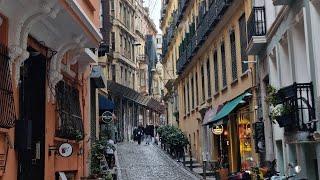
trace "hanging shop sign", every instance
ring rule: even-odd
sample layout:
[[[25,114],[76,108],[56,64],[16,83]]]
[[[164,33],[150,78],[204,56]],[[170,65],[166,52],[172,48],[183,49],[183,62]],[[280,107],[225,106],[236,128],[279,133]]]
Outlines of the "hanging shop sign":
[[[73,148],[71,144],[67,143],[62,143],[59,147],[58,151],[61,156],[63,157],[67,157],[71,156],[73,152]]]
[[[114,117],[112,112],[108,111],[106,111],[102,114],[101,119],[104,123],[108,124],[112,122],[113,118]]]
[[[223,125],[217,125],[213,128],[212,129],[212,133],[216,135],[221,135],[222,134],[224,129],[223,130]]]

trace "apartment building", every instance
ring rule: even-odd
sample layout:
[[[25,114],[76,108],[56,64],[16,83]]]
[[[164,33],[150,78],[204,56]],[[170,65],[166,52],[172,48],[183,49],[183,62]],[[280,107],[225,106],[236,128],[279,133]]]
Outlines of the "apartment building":
[[[213,0],[206,1],[196,0],[186,0],[184,1],[163,1],[161,25],[163,33],[163,59],[164,69],[172,70],[172,74],[164,72],[165,78],[170,76],[174,79],[166,82],[166,93],[171,92],[171,98],[178,102],[178,112],[173,114],[177,117],[178,125],[189,138],[190,146],[193,156],[198,160],[219,161],[221,171],[231,172],[237,172],[241,169],[249,168],[250,163],[259,162],[260,155],[256,151],[252,130],[257,121],[256,108],[257,103],[255,81],[255,67],[252,57],[248,57],[246,53],[247,35],[246,23],[251,11],[251,1]]]
[[[90,175],[90,146],[91,142],[90,97],[86,95],[90,92],[91,71],[91,65],[97,63],[97,56],[89,48],[97,48],[102,37],[99,31],[99,1],[73,0],[69,1],[43,0],[33,0],[31,1],[0,1],[0,39],[1,44],[0,57],[0,127],[1,179],[55,179],[65,176],[72,179],[78,179]],[[100,85],[93,88],[104,88],[105,84]],[[69,151],[60,151],[67,146]],[[97,81],[100,76],[95,76]]]
[[[133,128],[141,124],[145,125],[148,124],[158,125],[159,114],[161,113],[161,107],[158,101],[148,96],[150,90],[148,86],[149,62],[146,49],[147,43],[147,35],[154,36],[157,34],[156,27],[149,17],[149,13],[147,8],[143,7],[143,2],[140,0],[102,0],[102,8],[103,26],[102,31],[104,35],[104,41],[106,49],[105,53],[100,57],[99,64],[104,64],[105,74],[108,80],[108,92],[109,96],[108,101],[115,105],[108,109],[113,112],[117,118],[117,132],[116,139],[120,141],[125,140],[130,140],[132,135]]]
[[[318,32],[320,25],[320,10],[319,1],[289,1],[267,0],[261,1],[255,0],[251,18],[248,22],[248,26],[251,31],[248,35],[249,41],[247,49],[248,54],[255,56],[258,70],[259,86],[261,90],[262,113],[259,116],[264,120],[265,128],[266,158],[269,160],[277,159],[277,167],[279,172],[283,175],[291,175],[293,170],[289,165],[295,166],[297,165],[301,166],[301,171],[298,175],[298,178],[307,179],[319,179],[319,82],[319,50],[320,44]],[[274,102],[267,100],[276,97]]]

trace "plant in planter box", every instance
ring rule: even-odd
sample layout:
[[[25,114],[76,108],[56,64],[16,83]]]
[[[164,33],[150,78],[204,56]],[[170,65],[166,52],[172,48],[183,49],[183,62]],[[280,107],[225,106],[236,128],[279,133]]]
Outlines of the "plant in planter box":
[[[288,105],[285,105],[279,104],[274,107],[272,105],[271,112],[271,117],[272,119],[277,121],[280,127],[284,127],[292,125],[294,122],[293,123],[294,113],[294,108],[292,106]]]
[[[104,174],[101,172],[103,172],[101,167],[100,162],[104,157],[104,152],[107,146],[114,150],[117,149],[111,144],[109,144],[105,138],[101,138],[101,139],[95,141],[92,146],[91,151],[91,176],[99,178],[108,179],[112,178],[112,176],[110,172],[107,173],[109,174]]]
[[[270,104],[270,105],[275,106],[277,105],[279,101],[279,97],[277,95],[278,91],[273,86],[269,85],[268,87],[267,85],[267,95],[265,101]]]

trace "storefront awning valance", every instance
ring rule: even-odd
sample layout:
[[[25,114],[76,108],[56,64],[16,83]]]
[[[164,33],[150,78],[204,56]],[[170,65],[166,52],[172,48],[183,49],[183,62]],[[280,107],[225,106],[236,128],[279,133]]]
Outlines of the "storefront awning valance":
[[[103,74],[101,66],[93,66],[90,76],[90,77],[93,81],[97,89],[98,88],[105,88],[107,87],[107,83]]]
[[[247,94],[248,93],[245,93],[232,100],[226,103],[222,108],[216,115],[212,120],[210,123],[214,123],[219,121],[220,120],[221,120],[230,114],[238,105],[242,103],[244,98]]]
[[[112,94],[124,97],[124,98],[129,99],[137,103],[146,107],[147,105],[147,101],[148,97],[146,97],[143,95],[139,93],[133,89],[130,88],[122,85],[113,81],[109,81],[111,80],[107,81],[107,85],[108,91]]]
[[[115,106],[113,102],[111,100],[107,99],[108,98],[100,94],[99,95],[99,112],[100,110],[104,111],[107,110],[111,110],[111,111],[113,110]]]

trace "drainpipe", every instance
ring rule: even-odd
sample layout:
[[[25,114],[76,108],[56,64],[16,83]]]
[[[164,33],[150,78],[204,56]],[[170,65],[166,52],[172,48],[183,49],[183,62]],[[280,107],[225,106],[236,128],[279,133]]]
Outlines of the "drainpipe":
[[[312,27],[311,18],[310,5],[311,1],[305,1],[305,28],[306,26],[305,36],[307,36],[306,40],[307,40],[308,50],[307,54],[309,54],[309,60],[311,81],[313,82],[313,88],[314,96],[316,99],[318,98],[317,87],[316,69],[315,58],[313,40]],[[316,154],[318,166],[318,174],[320,177],[320,165],[319,167],[320,161],[320,143],[316,143]],[[320,123],[318,122],[316,122],[318,133],[320,130]],[[320,111],[319,110],[316,104],[315,107],[315,112],[316,112]],[[315,118],[319,121],[320,117],[317,117]],[[316,114],[316,116],[317,116],[317,112]]]

